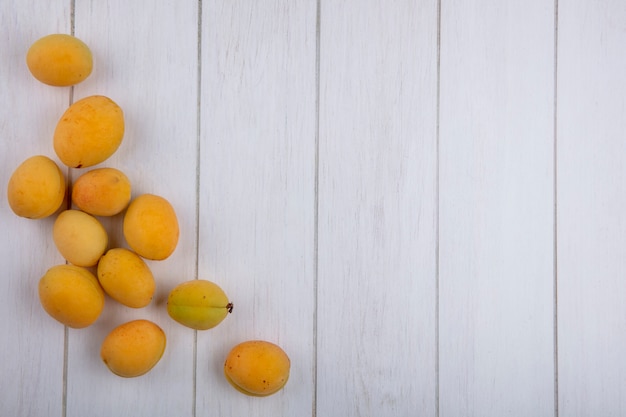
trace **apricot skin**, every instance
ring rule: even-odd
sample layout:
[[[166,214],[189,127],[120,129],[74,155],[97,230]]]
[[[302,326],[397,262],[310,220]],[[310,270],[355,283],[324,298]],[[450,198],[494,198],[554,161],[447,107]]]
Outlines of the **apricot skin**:
[[[59,214],[54,223],[53,228],[53,240],[60,253],[66,260],[75,265],[86,267],[95,266],[100,258],[104,253],[108,244],[108,235],[105,229],[98,219],[86,213],[79,210],[65,210]]]
[[[81,175],[74,183],[72,189],[72,201],[77,207],[86,212],[95,216],[113,216],[123,211],[129,203],[131,198],[131,183],[127,176],[122,172],[114,168],[98,168],[87,172]]]
[[[119,376],[127,378],[137,377],[145,374],[153,368],[160,360],[165,350],[166,344],[166,336],[162,329],[154,323],[148,320],[140,319],[125,323],[112,330],[104,340],[101,346],[101,358],[111,372]]]
[[[155,290],[155,281],[152,273],[150,269],[143,259],[133,252],[124,248],[113,248],[108,251],[100,258],[97,268],[97,275],[100,283],[107,294],[112,298],[124,305],[133,308],[141,308],[147,306],[152,300]]]
[[[85,328],[97,320],[103,310],[105,300],[104,293],[97,280],[90,271],[81,267],[63,264],[55,266],[49,269],[39,282],[39,295],[42,306],[49,315],[59,322],[72,328]]]
[[[174,251],[177,245],[179,237],[179,226],[175,211],[172,206],[165,198],[151,194],[143,194],[131,201],[124,216],[123,225],[123,233],[126,240],[131,249],[144,258],[152,260],[163,260],[169,257]]]
[[[63,164],[72,168],[85,168],[101,163],[110,157],[122,143],[125,128],[123,110],[113,101],[107,97],[99,95],[95,95],[78,100],[67,109],[61,117],[56,126],[53,137],[53,144],[55,152]]]
[[[207,330],[216,326],[221,323],[233,307],[223,290],[216,284],[210,281],[204,280],[192,280],[180,284],[173,289],[168,296],[167,307],[168,313],[172,319],[185,326],[197,330]]]
[[[239,344],[232,349],[227,356],[224,366],[224,373],[228,382],[239,391],[247,395],[260,397],[272,395],[284,387],[288,380],[290,369],[290,360],[286,353],[277,345],[270,342],[259,340],[251,340]]]
[[[32,75],[42,83],[53,86],[71,86],[82,82],[91,74],[93,67],[93,59],[92,54],[88,46],[78,38],[65,34],[52,34],[43,37],[34,42],[28,50],[26,58],[27,65]]]
[[[57,164],[45,155],[36,155],[25,160],[17,167],[10,178],[7,189],[7,199],[12,210],[17,216],[33,219],[41,219],[52,215],[59,209],[64,200],[66,191],[65,178]]]

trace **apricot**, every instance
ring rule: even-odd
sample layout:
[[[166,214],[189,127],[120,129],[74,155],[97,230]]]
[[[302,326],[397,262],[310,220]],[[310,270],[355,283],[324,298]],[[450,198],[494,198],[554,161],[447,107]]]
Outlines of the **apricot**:
[[[192,280],[180,284],[171,291],[168,297],[167,306],[167,310],[170,317],[179,323],[187,327],[198,330],[206,330],[215,327],[224,320],[228,313],[232,311],[233,306],[224,292],[217,284],[206,280]]]
[[[129,203],[131,198],[131,183],[127,176],[119,170],[114,168],[98,168],[87,172],[78,177],[73,185],[71,198],[73,203],[83,211],[96,216],[113,216],[123,211]]]
[[[108,250],[100,259],[97,268],[97,276],[100,283],[104,290],[110,297],[124,305],[133,308],[139,308],[147,306],[152,300],[155,290],[155,281],[151,270],[141,257],[129,250],[124,248],[116,248]]]
[[[33,219],[45,218],[55,213],[60,207],[64,200],[66,190],[65,177],[56,163],[46,156],[38,155],[25,159],[15,170],[8,181],[7,193],[8,203],[15,214],[21,217]]]
[[[60,213],[53,225],[53,240],[57,248],[63,257],[69,262],[78,266],[88,267],[96,265],[101,256],[104,254],[108,244],[108,235],[105,229],[98,219],[90,215],[79,210],[67,210]]]
[[[63,264],[50,268],[40,280],[38,288],[41,305],[48,314],[56,320],[65,325],[72,328],[84,328],[95,322],[100,315],[104,307],[105,298],[104,293],[95,276],[88,269],[72,265]]]
[[[135,252],[146,259],[157,260],[163,260],[169,257],[174,251],[177,245],[179,237],[179,227],[176,214],[172,206],[165,198],[151,194],[143,194],[131,201],[124,216],[123,225],[123,233],[127,243]]]
[[[63,34],[50,34],[39,39],[32,44],[27,53],[26,58],[27,65],[32,75],[41,82],[53,86],[71,86],[82,82],[91,74],[93,67],[93,58],[90,49],[83,41],[71,35]]]
[[[125,128],[123,110],[113,101],[107,97],[99,95],[94,95],[82,99],[72,104],[64,113],[58,122],[55,129],[53,139],[54,150],[61,161],[67,166],[73,168],[85,168],[101,163],[110,157],[122,143]]]
[[[154,323],[148,320],[141,319],[125,323],[112,330],[106,337],[101,346],[101,358],[111,372],[119,376],[129,378],[143,375],[152,369],[160,360],[165,350],[166,344],[166,336],[162,329]]]
[[[290,369],[290,360],[286,353],[277,345],[270,342],[259,340],[250,340],[237,345],[228,353],[224,366],[224,373],[228,382],[239,391],[249,396],[266,396],[274,394],[284,387],[288,380]]]

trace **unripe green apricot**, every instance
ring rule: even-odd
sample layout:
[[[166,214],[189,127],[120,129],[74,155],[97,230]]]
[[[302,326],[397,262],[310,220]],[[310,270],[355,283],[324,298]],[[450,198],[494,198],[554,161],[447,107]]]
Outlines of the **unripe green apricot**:
[[[210,281],[204,280],[192,280],[180,284],[171,291],[168,297],[167,306],[167,310],[170,317],[179,323],[187,327],[198,330],[206,330],[215,327],[224,320],[228,313],[232,312],[233,305],[224,292],[218,285]]]

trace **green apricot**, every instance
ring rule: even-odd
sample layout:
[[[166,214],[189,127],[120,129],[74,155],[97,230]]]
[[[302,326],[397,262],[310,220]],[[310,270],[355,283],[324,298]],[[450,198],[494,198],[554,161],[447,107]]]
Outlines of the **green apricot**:
[[[187,327],[198,330],[205,330],[210,329],[216,326],[224,320],[228,313],[232,312],[233,306],[224,292],[218,285],[210,281],[204,280],[192,280],[180,284],[171,291],[168,297],[167,306],[167,310],[170,317],[179,323]]]

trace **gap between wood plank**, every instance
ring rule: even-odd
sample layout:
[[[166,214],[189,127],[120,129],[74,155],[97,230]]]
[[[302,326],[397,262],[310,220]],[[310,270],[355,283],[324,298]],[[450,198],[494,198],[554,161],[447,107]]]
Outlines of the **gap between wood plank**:
[[[436,230],[435,257],[435,380],[435,417],[440,417],[440,321],[440,217],[440,121],[441,61],[441,0],[437,0],[437,35],[436,46],[437,50],[436,65],[436,126],[435,130],[436,152],[436,174],[435,185],[436,203],[435,226]]]
[[[320,122],[320,59],[321,37],[321,0],[317,0],[316,5],[316,21],[315,82],[315,131],[314,181],[313,234],[313,269],[314,304],[313,323],[313,386],[312,417],[317,417],[318,381],[318,339],[317,335],[318,329],[318,282],[319,260],[319,166]]]
[[[63,359],[62,392],[62,417],[67,417],[67,405],[68,367],[69,345],[69,330],[68,326],[64,326]],[[73,37],[75,34],[75,0],[70,0],[70,33]],[[72,170],[67,167],[67,188],[68,192],[67,203],[66,209],[71,209],[71,198]],[[69,90],[69,105],[71,106],[74,101],[74,86],[71,86]]]
[[[440,118],[441,64],[441,0],[437,0],[437,35],[436,46],[437,50],[436,65],[436,129],[435,133],[436,149],[436,174],[435,185],[436,203],[435,226],[436,230],[435,257],[435,380],[435,417],[440,417],[440,339],[440,284],[439,280],[440,276],[440,204]]]
[[[196,173],[195,226],[195,254],[194,277],[198,280],[199,270],[199,244],[200,238],[199,234],[200,216],[200,181],[201,175],[200,171],[201,153],[201,132],[202,84],[202,0],[198,0],[197,13],[197,58],[196,101],[197,111],[196,118]],[[194,329],[193,336],[192,387],[192,417],[196,417],[197,409],[197,374],[198,352],[198,331]]]
[[[557,187],[557,152],[558,148],[557,143],[557,115],[558,107],[557,103],[558,89],[558,0],[554,0],[554,55],[553,60],[554,64],[553,83],[553,194],[553,288],[553,347],[554,351],[553,355],[554,377],[554,416],[559,417],[559,411],[558,354],[558,240],[558,231],[557,227],[558,211],[558,207],[557,200],[558,196]]]

